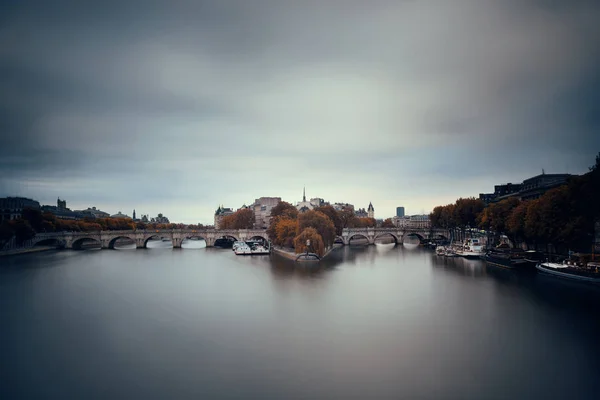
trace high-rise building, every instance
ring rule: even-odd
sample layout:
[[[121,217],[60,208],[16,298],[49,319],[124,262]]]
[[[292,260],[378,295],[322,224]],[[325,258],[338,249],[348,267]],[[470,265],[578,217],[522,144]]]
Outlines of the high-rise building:
[[[396,217],[404,217],[405,215],[405,208],[400,206],[396,208]]]

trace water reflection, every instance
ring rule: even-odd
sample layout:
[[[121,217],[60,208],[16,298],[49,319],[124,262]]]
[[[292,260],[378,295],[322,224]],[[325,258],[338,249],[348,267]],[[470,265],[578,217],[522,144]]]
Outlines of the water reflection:
[[[597,395],[600,322],[597,317],[600,295],[596,288],[558,280],[529,271],[514,271],[488,267],[479,260],[438,257],[432,251],[412,246],[377,245],[337,248],[321,263],[297,263],[278,256],[237,256],[230,250],[210,248],[199,251],[58,251],[3,259],[0,269],[0,304],[6,305],[0,314],[2,362],[6,367],[0,387],[0,398],[207,398],[413,398],[434,399],[593,398]]]

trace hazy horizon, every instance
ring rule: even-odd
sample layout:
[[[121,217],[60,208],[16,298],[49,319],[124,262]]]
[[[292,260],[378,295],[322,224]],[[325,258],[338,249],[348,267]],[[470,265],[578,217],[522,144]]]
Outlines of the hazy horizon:
[[[37,4],[16,3],[0,5],[0,172],[0,196],[25,196],[53,206],[59,196],[72,209],[98,208],[109,213],[164,214],[173,222],[212,224],[214,210],[221,204],[235,209],[262,196],[279,197],[293,204],[301,200],[304,185],[308,198],[320,197],[330,202],[350,202],[360,209],[373,202],[376,218],[392,217],[397,206],[404,206],[407,214],[427,213],[437,205],[492,191],[495,184],[517,183],[542,173],[585,173],[600,149],[600,52],[600,2],[581,0],[564,3],[544,0],[508,1],[340,1],[289,3],[269,0],[216,2],[181,0],[132,2],[107,1],[95,4],[66,1]]]

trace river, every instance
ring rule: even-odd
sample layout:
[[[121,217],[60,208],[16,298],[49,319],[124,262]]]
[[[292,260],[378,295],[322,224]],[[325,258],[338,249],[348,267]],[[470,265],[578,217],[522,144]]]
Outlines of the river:
[[[0,398],[172,399],[350,399],[391,398],[420,399],[595,399],[600,391],[600,291],[594,287],[531,273],[518,273],[486,266],[480,261],[438,258],[431,251],[411,246],[381,245],[338,249],[323,263],[298,266],[276,256],[236,257],[231,250],[208,249],[194,250],[173,249],[56,251],[0,258]]]

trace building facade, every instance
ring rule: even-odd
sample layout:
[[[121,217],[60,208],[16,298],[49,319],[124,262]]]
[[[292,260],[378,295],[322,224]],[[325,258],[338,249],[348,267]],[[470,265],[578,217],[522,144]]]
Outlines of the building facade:
[[[79,213],[83,215],[88,218],[106,218],[110,217],[110,214],[106,212],[100,210],[95,207],[88,207],[87,209],[83,210],[77,210],[73,212]]]
[[[371,202],[370,202],[367,210],[368,216],[368,218],[375,218],[374,213],[374,208]]]
[[[320,198],[313,198],[309,201],[306,200],[305,189],[304,187],[303,193],[303,197],[302,201],[297,203],[296,207],[298,211],[303,212],[314,209],[315,208],[325,204],[324,200]]]
[[[392,218],[392,221],[396,227],[400,228],[404,228],[427,229],[431,228],[431,224],[430,220],[429,215],[422,214],[424,215],[418,215],[406,216],[400,217],[396,216]]]
[[[503,200],[512,197],[516,197],[522,200],[526,200],[537,199],[549,190],[567,183],[568,179],[573,176],[570,174],[543,174],[525,180],[520,184],[516,184],[510,183],[494,186],[494,193],[480,193],[479,198],[486,204]]]
[[[254,211],[255,216],[255,220],[254,229],[264,229],[269,228],[271,211],[275,206],[281,202],[281,197],[262,197],[256,200],[250,208]]]
[[[6,220],[12,220],[21,218],[23,209],[26,208],[30,208],[39,210],[40,206],[39,202],[32,199],[21,197],[8,197],[4,198],[0,198],[0,222]]]
[[[232,208],[226,208],[221,205],[216,211],[214,217],[214,228],[216,229],[220,229],[220,225],[221,221],[225,216],[232,215],[234,212]]]

